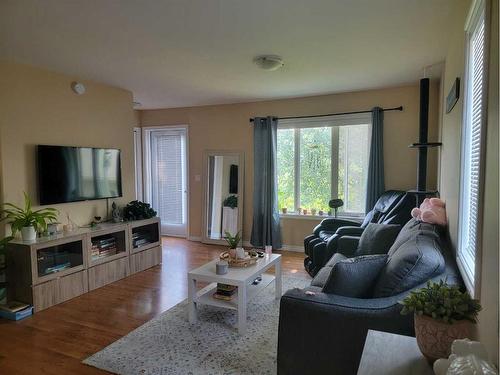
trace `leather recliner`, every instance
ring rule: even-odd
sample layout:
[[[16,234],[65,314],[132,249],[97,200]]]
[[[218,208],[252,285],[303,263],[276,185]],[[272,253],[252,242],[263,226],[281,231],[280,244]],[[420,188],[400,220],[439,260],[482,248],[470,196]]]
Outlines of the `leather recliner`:
[[[390,190],[382,194],[371,211],[367,214],[362,222],[357,222],[352,220],[333,218],[327,218],[314,228],[314,233],[304,238],[304,249],[306,256],[304,263],[305,268],[312,277],[324,266],[337,250],[337,243],[339,238],[345,236],[353,236],[357,237],[361,236],[365,227],[370,223],[396,224],[405,225],[411,218],[411,210],[416,204],[415,196],[402,191]]]

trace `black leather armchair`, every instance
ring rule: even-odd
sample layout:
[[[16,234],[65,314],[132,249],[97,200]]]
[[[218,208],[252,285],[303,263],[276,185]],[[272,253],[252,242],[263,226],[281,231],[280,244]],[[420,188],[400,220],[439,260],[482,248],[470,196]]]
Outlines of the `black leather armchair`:
[[[333,218],[324,219],[320,224],[315,227],[312,235],[308,236],[304,239],[304,249],[306,256],[304,263],[305,268],[312,277],[323,267],[337,250],[337,244],[340,237],[345,236],[353,236],[360,237],[365,227],[370,223],[398,224],[403,225],[410,220],[411,216],[410,214],[411,210],[416,205],[415,197],[403,191],[389,190],[384,193],[378,200],[374,207],[365,217],[362,223],[352,220]]]

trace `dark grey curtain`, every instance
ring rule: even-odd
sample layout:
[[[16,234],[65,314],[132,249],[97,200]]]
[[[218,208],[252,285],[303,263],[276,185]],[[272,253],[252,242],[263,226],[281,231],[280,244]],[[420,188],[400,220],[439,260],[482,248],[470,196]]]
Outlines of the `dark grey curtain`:
[[[277,161],[277,120],[271,117],[262,118],[256,117],[254,121],[254,179],[253,202],[253,223],[251,237],[251,245],[258,247],[262,247],[266,245],[272,245],[274,249],[278,249],[282,246],[279,222],[277,187],[277,173],[276,169]]]
[[[367,190],[365,210],[367,213],[372,209],[378,199],[385,190],[384,175],[383,137],[383,119],[384,113],[381,107],[376,107],[372,109],[372,124],[371,141],[368,171]]]

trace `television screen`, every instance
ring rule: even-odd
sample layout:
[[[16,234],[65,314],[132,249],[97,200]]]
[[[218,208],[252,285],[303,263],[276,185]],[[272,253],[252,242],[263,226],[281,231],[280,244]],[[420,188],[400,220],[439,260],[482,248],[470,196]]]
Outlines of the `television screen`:
[[[116,149],[108,149],[38,145],[38,180],[39,200],[42,205],[118,197],[122,196],[120,150]]]

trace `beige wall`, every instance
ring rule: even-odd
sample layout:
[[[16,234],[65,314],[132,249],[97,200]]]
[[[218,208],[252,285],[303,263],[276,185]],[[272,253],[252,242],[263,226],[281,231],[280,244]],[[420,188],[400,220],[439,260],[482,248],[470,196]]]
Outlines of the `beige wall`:
[[[384,145],[386,188],[407,189],[414,188],[416,184],[416,151],[406,148],[411,143],[417,141],[418,129],[419,87],[415,85],[403,87],[302,98],[251,103],[170,109],[141,111],[141,126],[177,125],[184,124],[189,125],[190,211],[190,235],[196,237],[201,236],[201,213],[202,183],[195,181],[195,175],[202,175],[202,150],[213,149],[241,150],[245,152],[246,169],[245,174],[244,225],[244,238],[248,239],[251,233],[252,215],[253,167],[253,134],[252,126],[249,122],[250,117],[271,115],[282,116],[309,115],[370,109],[375,106],[387,107],[404,106],[404,112],[385,112]],[[284,245],[300,246],[305,236],[310,234],[318,220],[283,219],[282,224]],[[431,84],[430,106],[430,139],[436,139],[438,130],[439,85],[435,83]],[[437,158],[435,151],[431,151],[429,165],[429,187],[436,187],[437,174],[436,170]]]
[[[0,66],[0,102],[2,106],[0,113],[0,132],[2,201],[22,204],[22,192],[26,190],[36,203],[37,197],[35,155],[35,145],[40,144],[68,145],[118,148],[122,149],[122,168],[123,198],[118,201],[124,203],[135,197],[132,128],[136,122],[132,108],[132,94],[127,91],[84,80],[77,80],[84,83],[87,89],[85,95],[76,95],[71,90],[70,85],[76,78],[29,66],[1,61]],[[66,223],[66,212],[79,225],[88,224],[96,214],[104,217],[106,204],[104,200],[55,205],[61,212],[61,221]]]
[[[480,314],[477,336],[487,346],[490,354],[498,365],[499,338],[498,333],[498,273],[499,267],[498,258],[499,240],[498,236],[499,224],[498,217],[499,199],[498,181],[499,177],[498,150],[499,135],[498,128],[498,2],[492,0],[491,45],[488,111],[488,121],[486,139],[486,163],[482,241],[482,262],[480,280],[481,287],[479,297],[484,310]],[[440,164],[441,168],[440,184],[442,197],[446,200],[449,225],[449,233],[452,245],[456,249],[458,238],[458,224],[460,165],[460,139],[463,109],[463,97],[461,97],[453,110],[450,114],[442,113],[442,127],[441,131],[443,144]],[[445,66],[443,102],[456,77],[464,78],[464,27],[470,1],[464,0],[455,8],[456,12],[454,29],[449,32],[453,37],[448,49]]]

